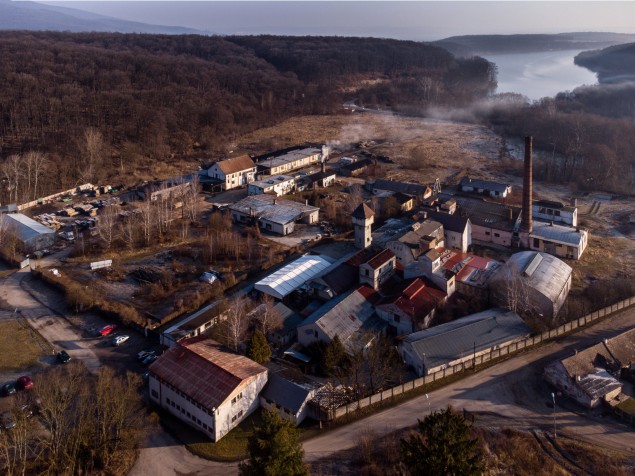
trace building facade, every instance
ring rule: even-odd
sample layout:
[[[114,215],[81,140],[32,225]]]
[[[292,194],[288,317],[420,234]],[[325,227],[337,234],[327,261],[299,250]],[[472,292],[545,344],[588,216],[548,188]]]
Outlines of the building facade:
[[[228,190],[246,185],[255,180],[257,167],[249,156],[244,155],[235,158],[227,159],[217,162],[210,167],[208,171],[208,176],[222,182],[222,189]]]

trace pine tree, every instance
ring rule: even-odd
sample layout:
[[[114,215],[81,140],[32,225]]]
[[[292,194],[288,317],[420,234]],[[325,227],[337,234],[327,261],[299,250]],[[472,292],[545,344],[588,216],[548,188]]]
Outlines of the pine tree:
[[[326,345],[323,356],[323,367],[324,373],[328,376],[334,375],[337,371],[346,366],[347,357],[345,349],[338,335],[335,335],[332,341]]]
[[[470,423],[449,407],[445,410],[436,412],[426,417],[423,421],[418,420],[418,431],[407,438],[401,440],[401,451],[404,464],[412,475],[433,476],[439,475],[452,476],[474,476],[482,474],[484,470],[482,451],[479,446],[477,439],[471,438],[472,428]]]
[[[271,349],[264,335],[261,331],[257,329],[254,333],[248,347],[247,352],[247,356],[258,363],[262,364],[270,360],[271,356]]]
[[[248,443],[249,459],[239,465],[239,472],[241,476],[308,476],[309,472],[307,467],[303,462],[304,453],[299,441],[299,431],[288,421],[282,419],[276,412],[264,410],[262,425],[256,428]]]

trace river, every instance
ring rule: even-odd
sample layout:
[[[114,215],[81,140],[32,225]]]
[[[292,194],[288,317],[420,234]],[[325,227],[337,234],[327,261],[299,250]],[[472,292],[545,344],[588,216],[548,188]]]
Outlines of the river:
[[[570,91],[579,86],[597,84],[597,78],[595,73],[574,64],[573,59],[581,50],[564,50],[532,53],[481,55],[498,66],[498,84],[497,93],[512,92],[519,93],[527,97],[531,100],[537,100],[543,97],[554,97],[558,92]]]

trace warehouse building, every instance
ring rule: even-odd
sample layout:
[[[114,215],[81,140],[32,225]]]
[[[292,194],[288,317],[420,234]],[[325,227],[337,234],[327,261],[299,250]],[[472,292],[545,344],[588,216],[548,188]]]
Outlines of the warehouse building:
[[[18,248],[25,253],[30,253],[54,246],[56,237],[55,232],[51,229],[22,214],[16,213],[0,215],[0,228],[5,235],[11,235],[15,237],[17,241]]]

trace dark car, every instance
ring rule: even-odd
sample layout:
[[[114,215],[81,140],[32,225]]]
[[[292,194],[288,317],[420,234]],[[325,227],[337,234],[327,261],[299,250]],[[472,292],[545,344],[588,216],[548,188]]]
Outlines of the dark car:
[[[11,382],[4,384],[0,390],[0,394],[3,396],[8,396],[16,393],[15,383]]]
[[[30,376],[22,376],[20,377],[19,377],[16,383],[16,388],[19,390],[26,390],[32,388],[34,384]]]
[[[57,360],[61,363],[65,364],[68,363],[71,359],[70,355],[64,350],[62,350],[57,353]]]
[[[157,355],[153,354],[152,354],[148,356],[142,361],[142,363],[144,366],[148,366],[155,361],[158,357]]]

